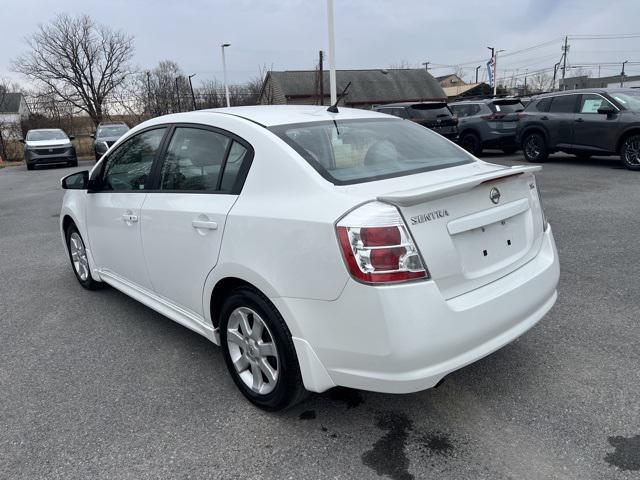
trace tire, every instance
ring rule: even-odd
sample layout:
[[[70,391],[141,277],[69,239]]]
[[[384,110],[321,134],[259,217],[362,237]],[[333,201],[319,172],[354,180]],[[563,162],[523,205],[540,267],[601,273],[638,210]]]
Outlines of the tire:
[[[586,161],[590,160],[591,156],[591,154],[581,153],[577,153],[579,154],[575,154],[575,156],[578,160],[582,161]]]
[[[69,166],[73,167],[77,167],[78,165],[78,160],[76,159],[75,161],[69,162]]]
[[[620,154],[621,161],[626,168],[633,171],[640,171],[640,134],[633,134],[626,138],[621,147]]]
[[[222,304],[220,320],[220,336],[225,362],[235,384],[249,401],[260,408],[269,411],[278,411],[291,407],[304,399],[308,393],[304,388],[297,357],[291,335],[281,315],[265,296],[251,287],[239,287],[231,292]],[[256,332],[256,325],[260,326],[260,333]],[[264,345],[273,345],[266,349]]]
[[[507,155],[511,155],[518,151],[518,148],[514,146],[512,147],[506,147],[502,149],[503,153]]]
[[[546,161],[548,158],[549,153],[547,148],[545,139],[543,135],[537,132],[533,132],[525,136],[522,142],[522,148],[525,159],[529,162],[536,163],[540,163]]]
[[[32,164],[26,163],[27,170],[31,171],[34,170],[35,166]]]
[[[483,149],[481,141],[477,134],[471,132],[463,134],[460,138],[460,146],[474,155],[477,156],[481,155]]]
[[[102,282],[97,282],[91,277],[89,264],[83,239],[73,223],[66,230],[65,235],[69,256],[74,273],[78,281],[83,288],[90,290],[98,289],[102,286]],[[79,259],[74,261],[74,254]],[[82,260],[82,255],[84,255],[84,260]]]

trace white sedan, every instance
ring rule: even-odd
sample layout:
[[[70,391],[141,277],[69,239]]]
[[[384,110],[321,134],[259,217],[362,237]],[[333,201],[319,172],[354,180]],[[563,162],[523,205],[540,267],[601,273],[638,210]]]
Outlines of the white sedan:
[[[560,267],[552,233],[545,219],[532,166],[505,167],[480,161],[439,135],[409,121],[369,111],[341,108],[337,114],[316,106],[259,106],[218,109],[168,115],[143,122],[123,136],[91,170],[67,176],[61,182],[66,191],[59,220],[62,234],[78,282],[90,290],[107,283],[221,346],[228,369],[240,391],[261,409],[278,410],[297,403],[308,391],[321,392],[338,385],[380,392],[405,393],[433,387],[449,373],[491,353],[524,333],[546,314],[555,302]]]

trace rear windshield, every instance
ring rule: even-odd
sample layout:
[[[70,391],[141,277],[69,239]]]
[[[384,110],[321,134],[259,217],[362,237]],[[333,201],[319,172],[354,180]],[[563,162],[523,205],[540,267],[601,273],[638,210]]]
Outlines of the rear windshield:
[[[64,140],[68,138],[64,132],[60,130],[32,130],[27,133],[26,141],[35,141],[58,140]]]
[[[361,119],[359,120],[329,121],[276,126],[269,129],[294,148],[304,158],[325,178],[335,184],[342,185],[371,181],[440,169],[473,162],[473,158],[465,152],[441,136],[413,122],[391,119]]]
[[[494,101],[492,104],[496,112],[507,113],[513,113],[522,111],[524,108],[523,104],[518,100],[505,100],[501,101]]]
[[[423,119],[434,120],[438,118],[450,117],[452,114],[446,104],[418,104],[412,106],[409,110],[410,116],[413,118],[419,118]]]

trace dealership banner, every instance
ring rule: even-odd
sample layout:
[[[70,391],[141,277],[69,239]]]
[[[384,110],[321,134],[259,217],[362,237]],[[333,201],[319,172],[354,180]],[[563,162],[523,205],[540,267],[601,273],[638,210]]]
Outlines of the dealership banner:
[[[494,87],[494,57],[492,57],[487,63],[487,71],[488,77],[487,75],[488,80],[488,84],[492,87]]]

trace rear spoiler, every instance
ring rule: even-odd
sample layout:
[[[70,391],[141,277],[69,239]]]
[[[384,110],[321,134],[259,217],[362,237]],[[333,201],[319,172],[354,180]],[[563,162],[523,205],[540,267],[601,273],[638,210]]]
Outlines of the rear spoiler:
[[[403,191],[395,192],[383,195],[377,197],[377,200],[399,206],[407,207],[428,201],[467,191],[485,182],[497,180],[525,173],[533,173],[541,170],[542,166],[512,166],[512,167],[475,175],[468,177]]]

